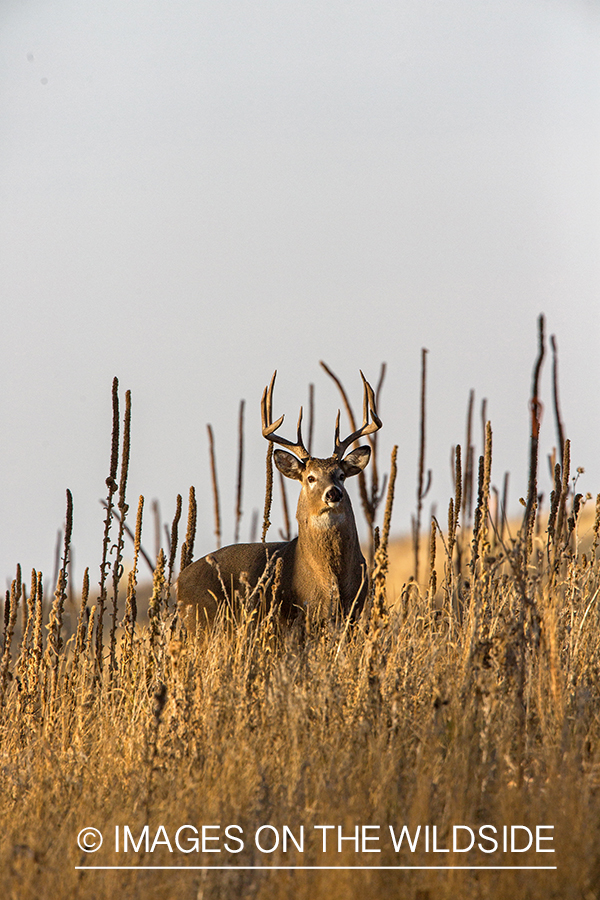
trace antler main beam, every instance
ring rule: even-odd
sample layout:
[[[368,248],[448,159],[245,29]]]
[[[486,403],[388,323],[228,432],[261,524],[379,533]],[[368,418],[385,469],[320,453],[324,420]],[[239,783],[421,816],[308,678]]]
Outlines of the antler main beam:
[[[360,429],[359,429],[341,441],[339,437],[340,411],[337,415],[335,431],[333,456],[341,460],[347,449],[353,442],[362,437],[373,433],[377,431],[382,427],[382,423],[378,416],[376,408],[374,392],[371,386],[366,380],[361,370],[360,373],[364,385],[363,401],[363,423]],[[369,422],[369,410],[373,421]]]
[[[277,372],[275,370],[269,386],[264,389],[261,402],[262,433],[265,438],[272,442],[286,447],[294,453],[297,457],[303,461],[310,458],[310,454],[304,445],[301,432],[301,424],[303,411],[301,406],[298,421],[296,443],[280,436],[274,434],[284,421],[284,414],[274,422],[272,420],[272,399],[273,389]]]

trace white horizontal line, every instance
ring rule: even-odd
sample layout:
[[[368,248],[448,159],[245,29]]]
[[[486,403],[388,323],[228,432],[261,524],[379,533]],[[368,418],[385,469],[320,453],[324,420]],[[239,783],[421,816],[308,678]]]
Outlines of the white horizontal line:
[[[394,866],[279,866],[275,865],[267,866],[194,866],[186,865],[172,866],[116,865],[114,866],[76,866],[75,870],[129,870],[133,869],[148,870],[305,870],[367,870],[371,871],[384,870],[388,871],[403,870],[536,870],[556,870],[558,866],[489,866]]]

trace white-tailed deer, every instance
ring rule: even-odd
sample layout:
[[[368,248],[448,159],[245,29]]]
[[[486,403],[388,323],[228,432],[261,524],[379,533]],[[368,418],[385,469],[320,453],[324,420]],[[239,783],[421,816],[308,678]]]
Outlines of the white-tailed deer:
[[[278,613],[287,622],[303,614],[313,621],[321,621],[339,613],[356,617],[362,610],[368,590],[367,567],[361,551],[351,502],[344,486],[346,478],[356,475],[369,463],[371,452],[370,446],[362,446],[343,456],[357,438],[376,432],[382,424],[377,414],[373,389],[361,373],[364,389],[362,427],[341,441],[339,434],[340,412],[336,420],[333,455],[326,459],[313,458],[304,446],[301,432],[302,408],[299,415],[296,442],[275,435],[285,417],[272,421],[272,398],[276,372],[263,394],[261,403],[263,436],[270,441],[287,447],[291,452],[278,449],[274,451],[275,463],[281,474],[302,483],[297,507],[298,537],[288,542],[250,543],[224,547],[186,567],[181,573],[177,582],[178,609],[188,627],[192,629],[212,624],[221,606],[232,600],[237,592],[243,596],[263,578],[263,583],[268,579],[272,594],[275,581]]]

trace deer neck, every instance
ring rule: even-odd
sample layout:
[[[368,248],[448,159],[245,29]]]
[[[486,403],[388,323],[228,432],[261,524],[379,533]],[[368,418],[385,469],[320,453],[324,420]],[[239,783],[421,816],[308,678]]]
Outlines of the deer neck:
[[[353,570],[352,562],[362,558],[354,516],[349,499],[346,497],[337,507],[313,516],[300,506],[297,511],[298,531],[298,549],[306,564],[318,579],[320,575],[324,581],[331,583],[332,577],[337,583]]]

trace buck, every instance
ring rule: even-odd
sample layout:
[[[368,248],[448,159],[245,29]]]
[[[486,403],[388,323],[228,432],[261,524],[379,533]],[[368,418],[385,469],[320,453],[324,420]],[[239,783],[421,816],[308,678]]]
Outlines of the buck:
[[[344,484],[346,479],[358,474],[369,464],[371,446],[361,446],[345,455],[349,447],[360,438],[376,432],[382,424],[377,414],[373,389],[360,372],[363,382],[363,425],[356,431],[340,441],[340,412],[336,418],[333,455],[326,459],[312,457],[304,445],[301,432],[302,407],[298,418],[296,442],[276,434],[284,419],[272,420],[272,402],[276,371],[263,393],[261,403],[262,434],[268,441],[284,446],[287,450],[276,449],[273,455],[276,466],[284,476],[300,482],[301,488],[297,508],[298,536],[289,542],[244,543],[224,547],[187,566],[177,580],[178,609],[187,626],[193,630],[211,625],[224,603],[231,604],[236,593],[242,596],[262,582],[264,594],[269,584],[275,591],[278,614],[288,623],[303,615],[314,621],[323,621],[333,614],[357,617],[363,608],[368,589],[367,566],[361,551],[352,505]]]

